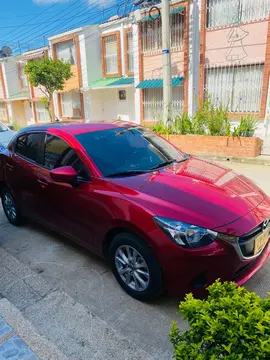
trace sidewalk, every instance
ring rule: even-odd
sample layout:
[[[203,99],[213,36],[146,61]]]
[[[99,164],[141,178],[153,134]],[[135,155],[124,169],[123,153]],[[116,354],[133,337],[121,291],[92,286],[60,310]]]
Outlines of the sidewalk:
[[[8,359],[13,360],[67,360],[69,359],[53,345],[43,337],[40,336],[33,327],[7,299],[1,299],[0,304],[0,360],[4,360]]]
[[[51,286],[43,279],[0,247],[0,297],[5,297],[0,300],[0,360],[95,360],[127,359],[132,360],[152,360],[152,357],[98,317],[91,313],[89,309],[76,301],[59,288]]]
[[[198,157],[214,161],[225,161],[229,163],[239,163],[257,165],[261,165],[270,166],[270,156],[265,155],[261,155],[255,158],[242,157],[224,156],[220,156],[202,155],[195,155]]]

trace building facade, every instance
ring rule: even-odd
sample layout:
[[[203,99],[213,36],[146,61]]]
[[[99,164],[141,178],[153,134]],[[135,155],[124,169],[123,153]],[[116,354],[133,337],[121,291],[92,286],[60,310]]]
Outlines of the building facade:
[[[149,13],[141,9],[124,18],[115,17],[102,24],[81,27],[49,38],[49,50],[45,48],[34,50],[23,54],[2,59],[0,63],[0,120],[6,122],[17,122],[22,125],[49,121],[42,100],[42,89],[31,87],[24,72],[25,63],[48,55],[55,59],[62,59],[71,63],[73,77],[66,82],[64,90],[54,95],[54,118],[69,121],[90,121],[119,119],[141,123],[162,120],[163,98],[162,26],[162,18],[159,13]],[[269,80],[270,68],[270,21],[269,16],[270,0],[200,0],[186,1],[172,0],[170,6],[170,27],[172,74],[172,114],[187,112],[193,116],[196,112],[199,102],[209,98],[217,105],[221,103],[229,109],[231,119],[237,123],[244,115],[251,114],[260,122],[256,134],[265,140],[265,146],[270,146],[270,84]]]
[[[256,134],[265,138],[268,132],[267,127],[269,112],[269,95],[270,53],[270,19],[269,14],[270,0],[247,0],[238,2],[227,0],[201,0],[200,64],[200,74],[199,99],[202,100],[207,96],[211,97],[213,101],[228,107],[232,119],[239,119],[249,113],[259,120],[259,126]]]

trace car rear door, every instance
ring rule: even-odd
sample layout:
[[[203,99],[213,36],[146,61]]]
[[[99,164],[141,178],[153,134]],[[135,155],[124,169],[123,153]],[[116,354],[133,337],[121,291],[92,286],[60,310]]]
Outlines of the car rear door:
[[[31,133],[26,133],[22,134],[15,139],[13,145],[13,151],[10,152],[10,156],[6,158],[5,169],[7,183],[13,192],[19,207],[22,214],[35,220],[39,220],[39,203],[38,199],[39,191],[39,186],[37,177],[38,167],[38,163],[40,162],[41,144],[44,143],[43,137],[44,139],[45,134],[41,132],[35,132]]]

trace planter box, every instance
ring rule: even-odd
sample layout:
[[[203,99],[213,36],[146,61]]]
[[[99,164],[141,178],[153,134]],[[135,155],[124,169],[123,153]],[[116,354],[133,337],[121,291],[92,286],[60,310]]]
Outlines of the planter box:
[[[263,142],[260,138],[254,137],[234,137],[216,136],[194,135],[171,135],[167,136],[163,136],[166,138],[173,144],[184,152],[195,155],[229,156],[240,157],[256,157],[260,155]]]

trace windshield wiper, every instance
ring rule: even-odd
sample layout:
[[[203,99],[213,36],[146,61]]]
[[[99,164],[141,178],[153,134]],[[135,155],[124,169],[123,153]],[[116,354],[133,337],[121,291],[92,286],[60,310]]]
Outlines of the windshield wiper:
[[[118,177],[131,176],[135,175],[144,174],[148,172],[148,170],[126,170],[128,171],[123,171],[107,175],[106,177],[110,177],[108,178],[114,177]]]
[[[156,165],[149,170],[151,170],[160,169],[158,168],[164,167],[168,165],[170,165],[174,163],[180,163],[185,161],[191,156],[187,155],[186,157],[181,160],[172,159],[167,161],[165,161]]]
[[[165,161],[158,164],[151,168],[150,170],[154,170],[165,166],[173,164],[174,162],[178,162],[177,161],[176,159],[170,159],[172,160]]]

